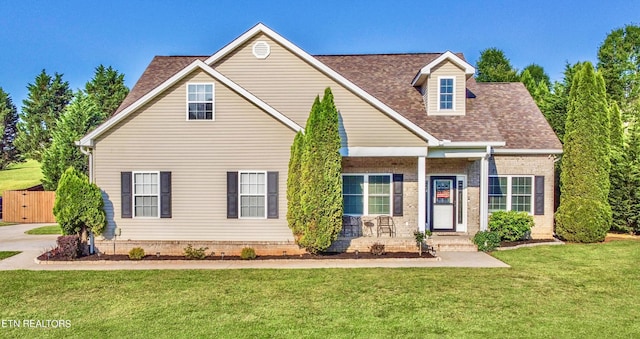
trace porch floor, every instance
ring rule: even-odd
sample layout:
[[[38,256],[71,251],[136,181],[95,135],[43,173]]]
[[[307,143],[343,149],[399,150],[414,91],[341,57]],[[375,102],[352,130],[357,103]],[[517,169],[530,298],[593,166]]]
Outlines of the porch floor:
[[[385,250],[389,252],[418,252],[418,245],[413,237],[364,236],[362,237],[339,237],[331,246],[327,251],[344,252],[355,252],[356,250],[362,252],[368,252],[373,244],[378,243],[385,245]],[[472,241],[469,235],[465,233],[445,233],[443,234],[435,233],[427,240],[427,244],[434,247],[437,253],[441,251],[446,252],[450,252],[454,251],[461,252],[473,252],[477,251],[477,247]]]

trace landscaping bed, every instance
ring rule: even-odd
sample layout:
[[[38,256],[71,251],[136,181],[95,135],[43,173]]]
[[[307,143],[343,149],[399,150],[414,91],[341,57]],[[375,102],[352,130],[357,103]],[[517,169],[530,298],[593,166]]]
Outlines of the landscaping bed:
[[[207,260],[211,261],[222,260],[286,260],[290,259],[317,260],[340,259],[375,259],[406,258],[425,259],[436,258],[432,254],[424,252],[421,257],[417,252],[390,252],[380,255],[375,255],[368,252],[350,253],[341,253],[332,252],[328,253],[293,255],[259,255],[254,259],[241,259],[240,256],[232,256],[210,255],[200,260]],[[130,259],[128,255],[122,255],[94,254],[87,256],[79,257],[71,261],[140,261]],[[199,259],[189,259],[184,256],[164,255],[146,255],[140,260],[145,261],[158,261],[175,260],[196,261]],[[38,257],[38,260],[45,261],[70,261],[66,258],[55,253],[46,252]]]
[[[558,241],[559,240],[553,239],[528,239],[530,240],[509,241],[501,241],[500,243],[500,247],[514,247],[522,245],[532,244],[549,243],[554,243]]]

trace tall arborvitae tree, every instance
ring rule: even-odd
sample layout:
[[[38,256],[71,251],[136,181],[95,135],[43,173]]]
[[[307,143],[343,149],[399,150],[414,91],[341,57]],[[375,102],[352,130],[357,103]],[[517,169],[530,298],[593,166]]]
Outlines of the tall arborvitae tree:
[[[303,219],[304,215],[302,212],[301,201],[302,190],[301,183],[301,170],[302,156],[304,149],[304,135],[300,130],[295,136],[294,141],[291,147],[290,157],[288,170],[287,187],[287,216],[288,224],[294,235],[296,241],[302,236],[304,223]]]
[[[574,76],[570,92],[564,142],[564,152],[561,177],[561,201],[556,217],[556,233],[563,239],[579,242],[592,242],[603,241],[611,224],[611,209],[609,205],[610,141],[610,120],[603,77],[596,72],[590,62],[585,62]]]
[[[124,74],[121,74],[110,66],[106,69],[103,65],[99,65],[95,70],[94,76],[85,86],[85,91],[95,102],[97,106],[103,113],[105,117],[110,117],[116,110],[129,92],[129,90],[124,83]]]
[[[505,55],[503,51],[497,48],[488,48],[480,52],[480,57],[477,63],[477,74],[476,81],[481,82],[515,82],[520,80],[515,69],[511,65],[509,60]]]
[[[46,190],[55,190],[61,175],[68,167],[72,167],[83,173],[87,174],[88,170],[87,155],[86,157],[74,143],[88,132],[105,120],[105,113],[100,110],[92,99],[79,90],[75,95],[75,99],[67,108],[57,122],[53,133],[53,142],[45,151],[42,158],[43,185]]]
[[[18,133],[15,142],[15,144],[22,153],[24,157],[41,161],[43,152],[48,148],[52,140],[52,130],[57,120],[71,100],[73,95],[68,82],[62,80],[62,75],[57,73],[51,78],[44,69],[36,78],[33,84],[29,84],[27,87],[29,91],[28,98],[23,101],[21,120],[18,124]]]
[[[4,123],[0,128],[0,170],[5,168],[11,164],[20,161],[19,153],[13,142],[15,141],[17,130],[18,116],[16,107],[13,103],[11,97],[0,86],[0,120]]]
[[[631,123],[629,127],[629,135],[627,148],[625,154],[629,163],[629,170],[627,178],[628,185],[628,189],[630,193],[630,209],[628,218],[628,225],[632,231],[639,235],[640,231],[640,151],[640,117],[636,117]]]
[[[611,229],[615,231],[626,232],[630,232],[630,216],[633,191],[630,188],[629,176],[631,167],[628,157],[625,155],[623,130],[620,111],[617,104],[614,102],[611,107],[610,115],[611,127],[611,161],[609,202],[612,210],[612,222]]]
[[[298,240],[298,244],[313,253],[326,250],[337,237],[341,229],[342,203],[342,183],[341,170],[340,139],[338,127],[338,113],[333,100],[333,96],[329,88],[326,88],[322,102],[316,97],[305,128],[305,136],[301,167],[301,190],[302,194],[300,198],[303,215],[303,231]]]
[[[521,73],[520,75],[522,78],[522,74],[526,71],[528,71],[533,80],[536,84],[544,83],[548,86],[547,87],[551,84],[549,76],[546,73],[543,67],[537,64],[533,63],[524,68]]]

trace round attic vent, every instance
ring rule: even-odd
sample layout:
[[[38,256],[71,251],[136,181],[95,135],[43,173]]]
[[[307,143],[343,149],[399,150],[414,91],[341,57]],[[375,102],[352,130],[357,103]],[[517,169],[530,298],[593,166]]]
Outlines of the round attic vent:
[[[264,59],[268,57],[270,53],[270,47],[268,43],[264,41],[257,41],[253,46],[253,53],[255,57],[260,59]]]

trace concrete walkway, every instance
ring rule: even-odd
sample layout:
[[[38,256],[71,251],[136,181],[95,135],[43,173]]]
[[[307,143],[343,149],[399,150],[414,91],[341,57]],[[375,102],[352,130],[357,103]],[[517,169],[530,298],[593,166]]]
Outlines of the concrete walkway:
[[[0,270],[15,270],[19,269],[32,270],[131,270],[164,269],[301,269],[324,268],[360,268],[441,267],[473,267],[477,268],[500,267],[509,267],[508,265],[482,252],[444,252],[438,253],[439,258],[433,259],[340,259],[318,260],[300,260],[290,259],[286,260],[226,261],[127,261],[120,262],[112,261],[72,262],[46,262],[36,263],[35,258],[39,255],[55,246],[56,235],[40,236],[23,234],[27,230],[45,225],[43,224],[24,225],[8,226],[0,227],[0,251],[8,251],[13,250],[24,251],[20,254],[0,261]]]

